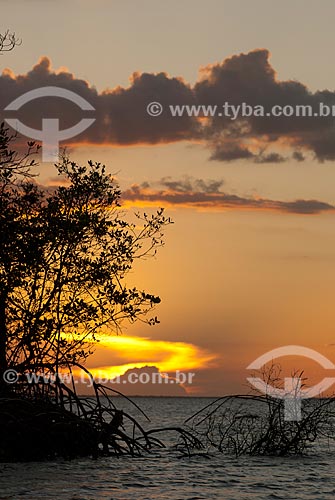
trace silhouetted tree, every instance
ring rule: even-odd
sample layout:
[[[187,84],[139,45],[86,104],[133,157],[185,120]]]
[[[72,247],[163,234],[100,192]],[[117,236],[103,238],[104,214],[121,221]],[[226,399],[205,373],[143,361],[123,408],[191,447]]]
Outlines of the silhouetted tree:
[[[161,300],[156,296],[126,285],[125,279],[135,260],[154,254],[162,242],[162,228],[171,222],[169,218],[165,218],[162,209],[150,216],[137,214],[137,223],[126,220],[124,211],[120,207],[120,189],[100,163],[88,162],[88,166],[81,166],[64,156],[55,167],[61,176],[63,185],[51,190],[39,185],[30,177],[33,173],[33,163],[27,155],[20,157],[9,151],[11,139],[3,125],[0,130],[0,373],[9,368],[15,368],[18,372],[51,370],[57,374],[59,369],[72,366],[83,361],[89,353],[97,332],[119,332],[122,320],[127,319],[133,322],[139,319],[150,324],[157,322],[157,318],[145,319],[145,315]],[[30,142],[30,150],[35,146]]]

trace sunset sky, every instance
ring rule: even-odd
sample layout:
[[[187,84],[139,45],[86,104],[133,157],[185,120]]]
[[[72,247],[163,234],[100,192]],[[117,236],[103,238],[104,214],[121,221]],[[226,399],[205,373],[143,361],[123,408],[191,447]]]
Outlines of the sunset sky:
[[[334,118],[258,118],[232,121],[219,119],[173,118],[165,112],[159,117],[148,117],[145,106],[153,100],[168,104],[222,104],[227,101],[260,104],[335,104],[335,66],[333,60],[333,30],[335,7],[333,0],[281,2],[262,0],[155,1],[73,0],[0,0],[0,33],[10,28],[22,39],[22,45],[0,57],[0,120],[5,117],[3,109],[15,98],[32,89],[45,86],[59,86],[77,92],[96,108],[96,123],[68,145],[72,158],[83,163],[90,159],[103,162],[117,178],[124,192],[124,206],[132,210],[164,206],[175,223],[166,230],[166,244],[154,259],[136,264],[127,281],[161,296],[163,302],[154,310],[161,322],[153,328],[140,323],[127,327],[120,339],[104,338],[87,366],[118,375],[133,367],[155,366],[163,372],[190,371],[196,374],[189,394],[216,395],[246,391],[247,366],[258,356],[277,347],[293,344],[313,348],[335,362],[335,122]],[[58,106],[62,128],[75,124],[80,116],[72,105],[63,101]],[[38,129],[46,101],[27,106],[25,121]],[[55,169],[51,164],[40,163],[40,183],[54,183]],[[304,359],[294,361],[296,368],[305,368]]]

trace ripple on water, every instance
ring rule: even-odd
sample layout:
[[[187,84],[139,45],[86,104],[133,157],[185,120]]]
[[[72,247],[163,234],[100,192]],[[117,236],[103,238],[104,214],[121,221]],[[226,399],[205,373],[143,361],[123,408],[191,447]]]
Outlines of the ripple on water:
[[[173,454],[161,451],[155,455],[140,459],[124,458],[120,459],[110,458],[96,460],[82,459],[70,462],[62,461],[47,463],[13,464],[0,464],[0,500],[169,500],[201,500],[205,499],[228,500],[291,500],[334,500],[335,493],[333,474],[335,467],[335,456],[326,449],[321,449],[316,456],[297,458],[274,458],[252,457],[230,458],[221,454],[211,457],[179,458]],[[174,404],[173,415],[180,415],[180,423],[188,416],[206,404],[202,399],[192,398],[176,400],[172,398],[159,400],[155,399],[155,405],[149,397],[147,402],[151,409],[156,411],[156,425],[166,424],[164,417]],[[145,411],[146,398],[140,398],[140,404]]]

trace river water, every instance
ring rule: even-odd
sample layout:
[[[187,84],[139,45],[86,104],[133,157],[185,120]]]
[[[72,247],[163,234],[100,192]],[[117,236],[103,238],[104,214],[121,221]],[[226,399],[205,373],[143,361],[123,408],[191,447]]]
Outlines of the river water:
[[[140,458],[118,458],[84,459],[69,461],[62,460],[46,463],[0,464],[0,500],[115,500],[147,500],[151,499],[182,500],[219,499],[228,500],[299,499],[326,500],[335,499],[335,454],[326,446],[322,446],[305,457],[278,458],[274,457],[242,457],[236,458],[220,454],[187,458],[172,450],[160,450]],[[133,398],[153,420],[149,425],[153,427],[182,424],[185,419],[207,404],[210,400],[206,398]],[[130,411],[130,403],[118,399],[117,406],[122,406],[126,411]],[[144,421],[135,408],[130,412],[144,424]]]

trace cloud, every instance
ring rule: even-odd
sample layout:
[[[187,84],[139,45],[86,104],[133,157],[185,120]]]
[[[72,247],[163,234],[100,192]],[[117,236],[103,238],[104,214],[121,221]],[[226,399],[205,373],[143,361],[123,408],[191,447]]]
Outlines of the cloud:
[[[224,181],[216,181],[196,179],[194,180],[188,177],[179,180],[174,180],[166,177],[155,183],[151,183],[135,184],[123,192],[122,198],[126,204],[139,203],[145,206],[153,205],[156,206],[176,206],[181,207],[223,211],[228,210],[254,210],[271,211],[285,213],[310,215],[325,212],[335,212],[335,206],[318,200],[310,199],[299,199],[292,201],[282,201],[256,197],[243,197],[220,190]]]
[[[242,159],[251,159],[254,157],[253,153],[246,148],[234,143],[232,147],[229,143],[227,144],[224,143],[220,144],[215,143],[213,148],[214,150],[210,158],[212,160],[228,161],[232,161]]]
[[[315,112],[319,110],[319,102],[332,106],[335,102],[335,92],[325,91],[312,93],[304,84],[296,81],[278,81],[275,71],[269,61],[269,52],[265,49],[259,49],[245,54],[241,54],[228,58],[221,63],[210,65],[202,69],[201,80],[197,82],[194,88],[198,101],[205,105],[213,105],[224,102],[237,106],[243,103],[250,106],[262,105],[269,113],[273,106],[294,106],[298,105],[311,106]],[[335,133],[333,117],[279,116],[263,116],[239,117],[235,120],[225,117],[216,116],[209,119],[206,127],[208,140],[213,150],[212,157],[225,160],[225,150],[235,152],[236,158],[242,158],[237,154],[239,150],[245,158],[253,157],[255,161],[260,162],[259,153],[265,147],[279,147],[284,144],[293,148],[298,147],[311,151],[321,161],[335,158]],[[272,152],[261,162],[272,161],[279,158],[278,152]]]
[[[60,125],[61,129],[70,127],[75,124],[84,116],[96,118],[95,124],[78,136],[75,141],[96,144],[106,144],[123,145],[143,143],[152,144],[185,140],[190,140],[197,136],[197,131],[200,127],[197,120],[186,116],[178,119],[166,116],[161,120],[156,120],[147,114],[146,107],[150,101],[160,101],[162,105],[175,104],[195,104],[194,95],[190,87],[180,78],[171,78],[164,73],[155,74],[141,73],[134,73],[131,78],[129,87],[125,88],[118,87],[113,90],[107,90],[99,94],[96,89],[87,82],[77,78],[71,73],[64,69],[58,72],[52,71],[51,62],[47,57],[43,57],[27,74],[15,76],[11,71],[5,70],[0,78],[0,119],[4,117],[3,109],[17,97],[31,90],[46,86],[56,86],[72,91],[84,98],[94,107],[96,111],[83,113],[76,105],[64,99],[46,97],[37,99],[27,104],[18,112],[7,112],[6,116],[20,117],[21,121],[31,127],[41,129],[42,118],[60,117]]]
[[[239,115],[233,120],[226,116],[172,116],[168,106],[222,105],[226,102],[232,105],[263,106],[265,110],[271,110],[273,106],[311,106],[314,111],[318,111],[320,102],[330,107],[335,105],[335,92],[327,90],[312,92],[301,82],[290,80],[285,81],[279,80],[269,60],[271,54],[265,49],[258,49],[245,54],[235,55],[217,63],[201,68],[199,79],[193,86],[180,77],[172,77],[165,73],[144,73],[136,72],[130,77],[129,87],[119,87],[99,92],[85,80],[76,78],[72,73],[65,69],[54,71],[48,58],[44,57],[26,74],[16,75],[7,68],[0,77],[0,120],[5,117],[3,109],[16,98],[30,90],[46,86],[56,86],[73,91],[88,101],[97,111],[84,113],[74,104],[60,98],[41,98],[27,104],[18,112],[6,112],[19,118],[24,123],[35,128],[41,128],[42,118],[59,117],[61,129],[75,124],[86,115],[96,117],[95,123],[73,140],[74,144],[81,143],[119,145],[154,144],[184,141],[196,141],[204,144],[210,150],[210,159],[218,161],[229,161],[244,160],[259,163],[280,163],[291,157],[296,161],[304,161],[306,152],[320,161],[335,160],[335,130],[333,117],[279,116],[256,115],[243,117]],[[165,110],[160,116],[152,117],[147,114],[146,107],[152,101],[160,102]]]
[[[297,161],[299,162],[303,162],[305,159],[304,155],[299,151],[294,151],[292,155],[292,158]]]
[[[277,153],[273,152],[268,154],[263,154],[258,157],[255,158],[256,163],[281,163],[285,161],[286,159],[285,157]]]
[[[215,359],[215,355],[193,344],[182,342],[177,342],[162,340],[155,340],[141,337],[125,336],[121,336],[99,335],[99,344],[96,352],[90,360],[90,370],[94,370],[103,366],[107,366],[108,359],[108,376],[111,378],[122,375],[127,370],[135,367],[140,368],[144,367],[148,365],[155,366],[162,372],[170,373],[179,370],[195,370],[206,368],[211,361]]]
[[[111,379],[109,374],[111,367],[107,366],[92,369],[91,372],[96,381],[101,380],[108,380],[107,385],[111,388],[121,392],[126,395],[133,396],[187,396],[188,392],[175,378],[167,376],[166,373],[163,377],[160,371],[156,366],[144,366],[140,368],[136,367],[127,370],[121,375]]]
[[[220,189],[224,182],[223,180],[214,180],[194,179],[188,176],[184,176],[184,177],[178,180],[174,180],[170,177],[166,177],[162,178],[159,182],[160,185],[165,187],[170,190],[178,192],[186,193],[190,191],[196,191],[208,193],[216,193],[220,192]],[[149,188],[151,184],[147,183],[143,183],[141,187]]]
[[[193,381],[192,377],[182,378],[178,374],[195,374],[214,366],[218,355],[191,343],[162,340],[131,336],[99,334],[99,343],[95,345],[95,350],[86,367],[96,380],[126,394],[139,395],[185,395],[185,388],[188,393],[190,385]],[[90,377],[79,368],[73,371],[78,385],[78,390],[84,393],[92,393],[89,382]],[[154,375],[159,373],[168,378],[164,383]],[[143,375],[140,379],[138,375],[148,373],[150,377]],[[129,377],[133,373],[138,376]]]

